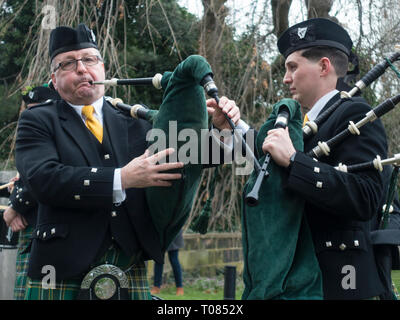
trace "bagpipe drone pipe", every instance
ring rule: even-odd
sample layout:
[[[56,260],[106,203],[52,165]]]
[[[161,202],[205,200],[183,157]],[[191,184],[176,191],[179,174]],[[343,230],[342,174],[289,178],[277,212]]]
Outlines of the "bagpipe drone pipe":
[[[353,89],[348,92],[344,91],[341,92],[341,99],[337,100],[335,103],[322,113],[313,121],[308,121],[303,128],[303,137],[304,141],[310,138],[318,132],[319,128],[340,105],[345,102],[351,99],[352,97],[361,92],[361,90],[367,87],[376,80],[382,75],[388,67],[393,67],[392,63],[400,59],[400,47],[396,45],[396,51],[388,57],[374,67],[358,81],[356,83]]]
[[[317,159],[323,157],[328,157],[333,149],[346,141],[350,136],[360,136],[362,127],[380,118],[388,113],[396,107],[400,101],[400,94],[387,99],[376,107],[367,112],[363,118],[359,119],[353,119],[353,121],[349,121],[347,128],[341,131],[326,141],[318,141],[317,145],[306,154]],[[365,75],[347,95],[348,99],[358,91],[365,87],[382,75],[388,66],[392,67],[400,78],[400,74],[391,63],[400,58],[400,51],[397,51],[381,63],[376,66]],[[394,157],[382,160],[379,154],[375,159],[363,163],[348,165],[340,163],[335,167],[338,171],[353,173],[373,169],[383,171],[383,165],[392,164],[398,165],[400,154],[396,154]],[[314,120],[322,124],[339,106],[343,99],[343,92],[342,98],[335,103],[324,112],[323,112]],[[303,139],[305,132],[307,124],[303,128]],[[307,135],[309,138],[311,135]]]
[[[286,174],[286,169],[275,164],[273,160],[266,160],[270,156],[267,154],[259,159],[260,165],[268,162],[267,167],[258,173],[254,171],[246,183],[243,194],[242,211],[242,228],[244,267],[243,273],[245,288],[242,299],[322,299],[322,276],[315,253],[310,230],[304,216],[305,200],[281,186]],[[292,99],[284,99],[275,104],[271,114],[258,133],[256,139],[256,147],[259,154],[263,154],[262,145],[268,131],[278,124],[277,118],[285,108],[289,115],[287,124],[292,142],[296,150],[303,150],[302,127],[300,105]],[[244,199],[253,189],[259,179],[263,180],[257,192],[257,202],[255,206]],[[264,172],[268,172],[267,177]]]
[[[307,153],[307,155],[314,157],[318,159],[322,156],[328,156],[333,148],[341,143],[345,140],[352,135],[360,135],[360,130],[362,127],[370,122],[372,122],[394,109],[396,105],[400,102],[400,94],[386,100],[382,103],[365,114],[365,117],[361,119],[355,123],[353,121],[349,121],[348,127],[327,141],[323,142],[319,141],[317,146]]]

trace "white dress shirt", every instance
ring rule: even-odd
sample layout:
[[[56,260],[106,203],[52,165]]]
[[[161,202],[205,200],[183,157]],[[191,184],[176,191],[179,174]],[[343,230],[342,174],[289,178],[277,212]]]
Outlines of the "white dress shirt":
[[[116,168],[114,172],[113,189],[113,203],[120,203],[124,201],[126,197],[125,190],[122,189],[121,176],[121,168]],[[103,127],[103,114],[102,110],[103,102],[103,97],[90,104],[94,107],[94,114],[93,112],[94,117],[98,120]],[[75,105],[68,103],[78,114],[81,118],[85,124],[86,117],[82,115],[82,109],[85,105]]]
[[[335,89],[326,94],[318,100],[307,114],[308,120],[310,121],[314,121],[317,117],[318,115],[331,98],[336,95],[339,91]]]

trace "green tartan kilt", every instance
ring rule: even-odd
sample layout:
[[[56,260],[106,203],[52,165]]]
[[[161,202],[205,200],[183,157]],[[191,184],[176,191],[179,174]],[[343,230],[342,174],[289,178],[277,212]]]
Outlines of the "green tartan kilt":
[[[29,252],[21,253],[27,248],[30,243],[30,238],[32,234],[34,228],[30,224],[23,230],[19,231],[19,235],[17,255],[16,262],[16,275],[14,291],[14,300],[22,300],[24,299],[27,280],[27,274],[29,258]]]
[[[124,270],[128,278],[130,284],[128,292],[131,300],[151,300],[151,296],[148,283],[146,266],[143,261],[137,263],[132,267],[135,258],[126,256],[119,248],[112,246],[98,262],[93,267],[106,263],[114,265]],[[85,275],[79,278],[64,280],[56,283],[54,289],[42,288],[42,280],[35,280],[28,278],[24,300],[76,300],[80,289],[81,283]],[[129,268],[126,272],[125,270]]]

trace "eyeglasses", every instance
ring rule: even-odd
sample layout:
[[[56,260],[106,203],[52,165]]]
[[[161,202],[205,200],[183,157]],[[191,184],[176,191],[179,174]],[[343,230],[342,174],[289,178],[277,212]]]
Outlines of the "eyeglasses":
[[[93,55],[89,55],[79,59],[73,59],[64,61],[59,63],[57,67],[54,70],[54,72],[58,70],[60,68],[65,71],[69,71],[76,70],[77,68],[78,61],[82,61],[85,67],[92,66],[93,66],[99,63],[99,61],[103,61],[102,60],[99,56]]]

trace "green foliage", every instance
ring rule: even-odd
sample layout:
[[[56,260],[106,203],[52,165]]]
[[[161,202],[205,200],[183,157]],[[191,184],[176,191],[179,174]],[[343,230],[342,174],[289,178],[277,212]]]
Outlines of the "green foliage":
[[[5,87],[0,85],[0,97],[3,97],[2,101],[0,104],[0,162],[1,162],[7,159],[11,156],[12,158],[13,152],[12,148],[13,146],[13,142],[16,126],[16,122],[18,118],[18,113],[20,105],[20,99],[16,95],[11,97],[6,97],[5,92]]]
[[[197,18],[185,9],[178,6],[176,0],[170,0],[166,1],[162,1],[164,12],[157,1],[153,6],[147,9],[142,1],[127,1],[126,4],[128,13],[126,29],[127,41],[126,59],[123,51],[120,51],[119,60],[123,66],[122,73],[125,73],[130,78],[152,77],[157,73],[163,73],[166,71],[173,71],[180,61],[189,55],[197,53],[197,40],[199,37],[199,31]],[[158,108],[162,100],[162,92],[150,87],[136,87],[131,90],[130,103],[143,103],[151,107]],[[123,20],[118,22],[116,35],[121,43],[124,38],[124,29]],[[174,41],[174,36],[177,43],[177,47]]]
[[[28,40],[27,35],[38,32],[37,25],[32,25],[34,18],[34,13],[35,1],[29,1],[25,3],[21,0],[7,0],[0,9],[0,20],[2,23],[0,26],[0,79],[4,82],[2,83],[10,84],[14,82],[18,73],[21,71],[26,56],[22,53],[27,49],[26,45]]]
[[[16,121],[18,117],[18,111],[21,103],[21,99],[17,94],[10,97],[6,97],[6,90],[5,86],[0,85],[0,97],[2,97],[2,100],[0,104],[0,128],[4,127],[5,126],[9,123],[13,121]]]
[[[23,69],[30,34],[37,32],[37,25],[33,25],[35,1],[11,0],[6,0],[0,10],[0,95],[1,99],[0,108],[0,161],[8,159],[13,153],[13,140],[15,132],[19,109],[22,101],[20,92],[14,92],[13,85],[28,73]]]
[[[369,71],[378,63],[372,59],[370,55],[366,52],[361,49],[356,53],[359,59],[359,63],[360,73],[353,83],[351,83],[352,86]],[[371,106],[375,106],[379,103],[379,99],[374,89],[376,84],[377,83],[373,83],[368,87],[363,89],[362,91],[362,95],[367,101]]]

